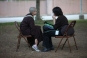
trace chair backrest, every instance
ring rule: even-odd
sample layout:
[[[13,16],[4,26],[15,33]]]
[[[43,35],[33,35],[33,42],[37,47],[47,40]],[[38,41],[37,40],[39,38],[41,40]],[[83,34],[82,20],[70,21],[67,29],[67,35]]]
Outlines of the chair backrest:
[[[71,22],[69,26],[70,27],[74,27],[76,23],[76,20],[75,20]]]
[[[76,23],[76,20],[72,21],[71,22],[67,27],[64,33],[65,36],[66,34],[70,27],[71,28],[72,27],[73,29]]]
[[[15,25],[19,32],[20,32],[20,28],[18,22],[15,21],[15,23],[14,21]]]

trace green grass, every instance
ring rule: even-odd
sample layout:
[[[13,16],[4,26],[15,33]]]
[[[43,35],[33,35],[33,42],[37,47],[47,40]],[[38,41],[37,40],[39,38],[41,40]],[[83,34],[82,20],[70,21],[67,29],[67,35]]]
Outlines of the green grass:
[[[87,27],[87,20],[77,20],[75,27],[76,29],[80,29],[81,28],[86,29]]]
[[[76,23],[77,21],[76,26],[78,27],[83,26],[87,27],[87,20],[77,20]],[[14,25],[14,22],[10,22],[8,23],[0,23],[0,26],[5,26],[10,25]],[[42,26],[44,23],[44,21],[35,21],[35,24],[38,25]],[[51,20],[47,20],[47,22],[50,22],[48,23],[53,24],[53,21]],[[73,20],[69,20],[69,24],[71,21]],[[19,23],[20,25],[20,22]]]
[[[0,26],[11,25],[15,24],[13,22],[9,22],[7,23],[0,23]]]
[[[14,24],[14,22],[10,22],[8,23],[0,23],[0,34],[3,33],[9,32],[8,31],[9,29],[12,33],[14,29],[14,31],[17,30]],[[75,30],[82,31],[86,31],[87,29],[87,20],[78,20],[76,21]],[[36,21],[35,24],[41,26],[45,25],[44,24],[44,21]],[[51,24],[53,24],[53,21],[52,20],[48,20],[50,21],[46,21],[49,22]],[[69,20],[69,24],[71,21],[73,20]],[[18,22],[19,24],[21,23],[19,22]],[[41,27],[41,29],[42,29],[42,28]]]

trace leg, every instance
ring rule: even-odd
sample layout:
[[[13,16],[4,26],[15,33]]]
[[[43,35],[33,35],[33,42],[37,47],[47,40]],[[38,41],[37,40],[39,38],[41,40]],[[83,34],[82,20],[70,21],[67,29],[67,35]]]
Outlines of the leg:
[[[33,46],[35,44],[35,40],[33,36],[31,37],[29,37],[27,38],[28,42],[32,48],[32,44]]]
[[[51,30],[51,31],[44,33],[43,34],[43,45],[46,49],[44,49],[46,53],[46,50],[49,51],[49,50],[53,50],[54,49],[53,46],[51,37],[54,36],[55,36],[55,30]]]
[[[38,48],[38,41],[39,40],[35,39],[35,43],[32,47],[35,51],[39,52],[40,50]]]
[[[30,44],[29,44],[27,39],[26,41],[26,37],[23,37],[27,43],[30,48]]]
[[[38,45],[38,41],[39,40],[35,39],[35,45]]]
[[[55,36],[55,30],[50,30],[52,31],[48,32],[49,40],[50,48],[53,48],[52,39],[50,38]]]
[[[49,42],[50,38],[46,35],[44,35],[43,38],[43,43],[44,49],[41,51],[44,52],[50,51],[50,43]]]
[[[36,26],[35,29],[34,37],[38,40],[38,46],[39,44],[43,39],[42,32],[40,26]]]
[[[43,35],[43,46],[47,48],[50,48],[49,40],[49,36],[48,36],[44,34]]]
[[[30,37],[32,38],[27,38],[28,42],[29,44],[30,42],[30,44],[33,49],[34,50],[38,52],[40,51],[37,46],[38,44],[38,40],[36,39],[33,38],[35,37]]]
[[[55,30],[50,30],[50,31],[43,34],[43,38],[44,36],[43,41],[44,43],[45,41],[47,46],[48,44],[49,48],[53,47],[52,41],[51,37],[54,36],[55,36]]]
[[[53,46],[51,37],[49,37],[49,42],[51,51],[52,50],[54,50],[54,47]]]

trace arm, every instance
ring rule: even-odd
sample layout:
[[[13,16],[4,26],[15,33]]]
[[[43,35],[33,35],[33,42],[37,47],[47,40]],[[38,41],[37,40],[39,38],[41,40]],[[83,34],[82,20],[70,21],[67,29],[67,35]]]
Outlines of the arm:
[[[31,17],[29,17],[30,22],[29,20],[29,26],[32,31],[34,31],[35,27],[34,19]]]
[[[34,35],[35,30],[35,26],[34,19],[31,17],[25,17],[24,20],[25,26],[26,24],[26,29],[29,29],[30,30],[32,35]]]
[[[53,14],[52,19],[53,17],[53,24],[55,24],[56,20],[56,18]]]
[[[61,25],[61,19],[57,18],[57,19],[54,25],[54,29],[59,29]]]
[[[58,28],[60,24],[59,18],[56,19],[56,16],[53,15],[52,17],[53,19],[54,29],[58,29]]]

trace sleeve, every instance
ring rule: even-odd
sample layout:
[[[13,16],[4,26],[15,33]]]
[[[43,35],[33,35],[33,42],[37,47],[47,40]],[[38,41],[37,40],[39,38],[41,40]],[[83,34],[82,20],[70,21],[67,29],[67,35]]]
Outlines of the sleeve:
[[[34,20],[31,16],[29,19],[30,20],[29,25],[30,28],[31,30],[32,35],[35,31],[35,25]]]
[[[25,17],[24,20],[24,22],[27,28],[29,28],[32,35],[34,35],[35,31],[35,26],[34,19],[31,17]]]
[[[31,30],[32,29],[33,29],[35,25],[34,20],[33,18],[30,18],[30,22],[29,22]]]
[[[56,23],[55,21],[54,29],[56,29],[60,28],[61,20],[60,18],[57,18]]]
[[[28,27],[31,29],[34,29],[35,23],[34,24],[34,19],[31,17],[25,17],[23,21],[24,21],[24,22],[27,26]]]
[[[36,26],[33,18],[32,17],[28,20],[30,20],[29,25],[31,33],[31,34],[34,38],[38,38],[37,34],[39,33],[37,33],[40,28],[40,26]]]

